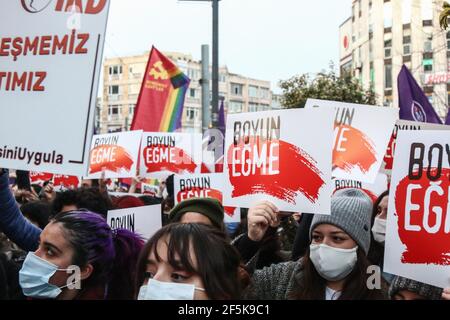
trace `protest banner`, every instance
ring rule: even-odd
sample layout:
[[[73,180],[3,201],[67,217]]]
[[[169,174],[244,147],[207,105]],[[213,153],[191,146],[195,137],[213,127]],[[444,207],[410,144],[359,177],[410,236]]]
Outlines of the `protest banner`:
[[[202,139],[201,134],[175,133],[151,133],[145,132],[142,139],[140,163],[140,175],[144,177],[150,177],[160,179],[164,179],[171,174],[196,173],[200,173],[202,157]]]
[[[87,172],[89,156],[89,144],[93,135],[95,109],[106,25],[110,2],[106,0],[68,1],[63,0],[51,1],[1,1],[0,8],[0,119],[7,119],[0,127],[0,167],[81,176]]]
[[[384,271],[425,283],[440,287],[450,287],[450,135],[450,131],[398,131],[389,199],[385,250]]]
[[[157,186],[149,184],[143,183],[141,183],[141,193],[145,195],[157,196],[158,192],[159,191]]]
[[[142,135],[142,131],[136,131],[122,132],[99,135],[95,135],[92,140],[90,156],[89,175],[86,179],[98,179],[102,177],[102,172],[105,172],[104,178],[124,178],[135,177],[137,168],[140,144]]]
[[[150,205],[152,206],[147,206],[124,209],[112,210],[108,211],[107,218],[108,225],[113,229],[125,229],[137,233],[147,240],[158,230],[162,227],[161,212],[161,205]]]
[[[223,174],[191,174],[186,175],[174,175],[174,183],[175,205],[182,201],[193,198],[213,198],[223,203],[223,195],[221,190],[223,187],[225,182]],[[224,207],[224,222],[240,222],[240,208],[232,207]]]
[[[444,125],[427,123],[411,121],[403,120],[398,120],[395,125],[390,141],[388,145],[386,153],[384,157],[381,171],[386,173],[390,175],[392,170],[396,139],[398,131],[402,131],[411,130],[415,131],[420,130],[450,130],[450,126]]]
[[[348,188],[354,188],[362,190],[367,193],[374,203],[380,194],[388,189],[388,180],[386,174],[379,173],[374,183],[370,183],[359,181],[346,179],[334,178],[332,179],[334,187],[334,192],[341,189]]]
[[[224,205],[247,208],[262,200],[268,200],[272,202],[282,211],[303,212],[326,214],[330,214],[330,198],[332,190],[331,177],[331,165],[333,134],[333,109],[319,108],[307,110],[300,109],[234,114],[228,115],[225,145],[225,170],[226,178],[223,187]]]
[[[398,109],[392,108],[385,108],[366,105],[312,99],[308,99],[305,108],[323,107],[328,108],[334,108],[335,112],[335,137],[333,147],[333,177],[362,181],[370,183],[374,182],[381,166],[390,137],[399,113]]]

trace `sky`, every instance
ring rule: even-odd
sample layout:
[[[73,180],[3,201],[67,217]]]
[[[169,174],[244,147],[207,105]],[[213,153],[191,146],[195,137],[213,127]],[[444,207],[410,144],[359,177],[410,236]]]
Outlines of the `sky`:
[[[280,79],[285,80],[297,74],[308,73],[316,73],[328,68],[329,62],[333,61],[338,65],[339,55],[339,25],[351,15],[351,0],[221,0],[220,5],[219,32],[219,57],[220,65],[227,65],[230,72],[236,73],[253,78],[270,81],[275,92],[280,92],[276,85]],[[111,4],[104,54],[108,58],[127,55],[141,54],[155,45],[160,51],[173,51],[191,54],[195,60],[201,60],[201,44],[212,44],[212,7],[210,2],[187,2],[175,0],[113,0]]]

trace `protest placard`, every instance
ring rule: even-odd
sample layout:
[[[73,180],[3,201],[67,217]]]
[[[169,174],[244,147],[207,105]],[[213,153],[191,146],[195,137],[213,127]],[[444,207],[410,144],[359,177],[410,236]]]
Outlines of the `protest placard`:
[[[308,99],[305,107],[306,109],[318,107],[333,108],[335,112],[335,137],[333,147],[333,177],[362,181],[370,183],[374,182],[379,171],[399,112],[397,108],[387,108],[365,105],[313,99]]]
[[[161,205],[153,205],[149,206],[139,207],[124,209],[112,210],[108,211],[107,220],[109,226],[113,229],[126,229],[141,235],[144,239],[148,239],[158,230],[162,227],[161,212]]]
[[[104,178],[126,178],[135,177],[137,168],[140,144],[142,135],[142,131],[136,131],[122,132],[99,135],[95,135],[92,140],[90,156],[89,173],[88,179],[97,179],[101,178],[104,171]]]
[[[174,133],[151,133],[145,132],[142,139],[140,163],[140,175],[142,176],[163,179],[172,174],[195,173],[200,173],[202,157],[202,134]]]
[[[281,210],[285,211],[330,214],[330,198],[332,190],[331,179],[331,163],[333,136],[333,119],[334,111],[329,108],[308,109],[297,109],[251,113],[233,114],[228,115],[225,145],[225,167],[226,179],[223,187],[224,205],[247,208],[262,200],[270,200]]]
[[[385,250],[384,271],[425,283],[440,287],[450,287],[450,135],[450,131],[398,131],[389,199]]]
[[[95,109],[106,25],[110,1],[105,0],[93,1],[26,1],[1,1],[0,6],[0,119],[9,119],[0,125],[0,167],[82,176],[87,172],[89,158],[89,147],[93,132]]]

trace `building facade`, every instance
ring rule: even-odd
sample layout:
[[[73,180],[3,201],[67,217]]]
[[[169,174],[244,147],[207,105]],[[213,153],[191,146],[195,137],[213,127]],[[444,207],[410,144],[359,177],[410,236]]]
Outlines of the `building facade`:
[[[106,59],[104,63],[103,94],[100,113],[100,132],[104,133],[128,130],[131,124],[141,85],[149,55],[149,51],[142,55]],[[272,101],[271,82],[253,79],[229,72],[228,68],[224,66],[219,69],[219,96],[224,99],[225,113],[235,113],[268,110],[272,108]],[[166,56],[174,62],[192,81],[186,95],[182,125],[182,132],[201,132],[202,124],[201,87],[201,61],[195,61],[190,55],[172,52],[163,52]]]
[[[398,99],[397,78],[403,64],[408,67],[438,113],[443,118],[447,115],[450,89],[450,32],[441,31],[439,24],[439,15],[442,9],[443,0],[355,0],[352,4],[352,15],[339,27],[340,47],[340,66],[341,74],[347,74],[357,78],[365,88],[372,87],[377,95],[379,104],[398,107]]]

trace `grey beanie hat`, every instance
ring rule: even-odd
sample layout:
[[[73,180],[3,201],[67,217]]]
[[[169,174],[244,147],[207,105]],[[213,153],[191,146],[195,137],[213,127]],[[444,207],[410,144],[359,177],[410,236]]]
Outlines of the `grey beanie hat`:
[[[429,300],[441,300],[442,296],[443,289],[438,287],[433,286],[410,279],[398,276],[396,276],[392,282],[389,289],[389,295],[390,299],[393,299],[395,295],[401,291],[406,290],[417,294]]]
[[[366,254],[368,253],[370,245],[371,234],[371,219],[373,204],[368,195],[362,190],[350,188],[346,188],[335,192],[331,199],[331,215],[314,215],[311,225],[309,235],[311,240],[313,231],[319,224],[331,224],[341,229],[351,237]]]

